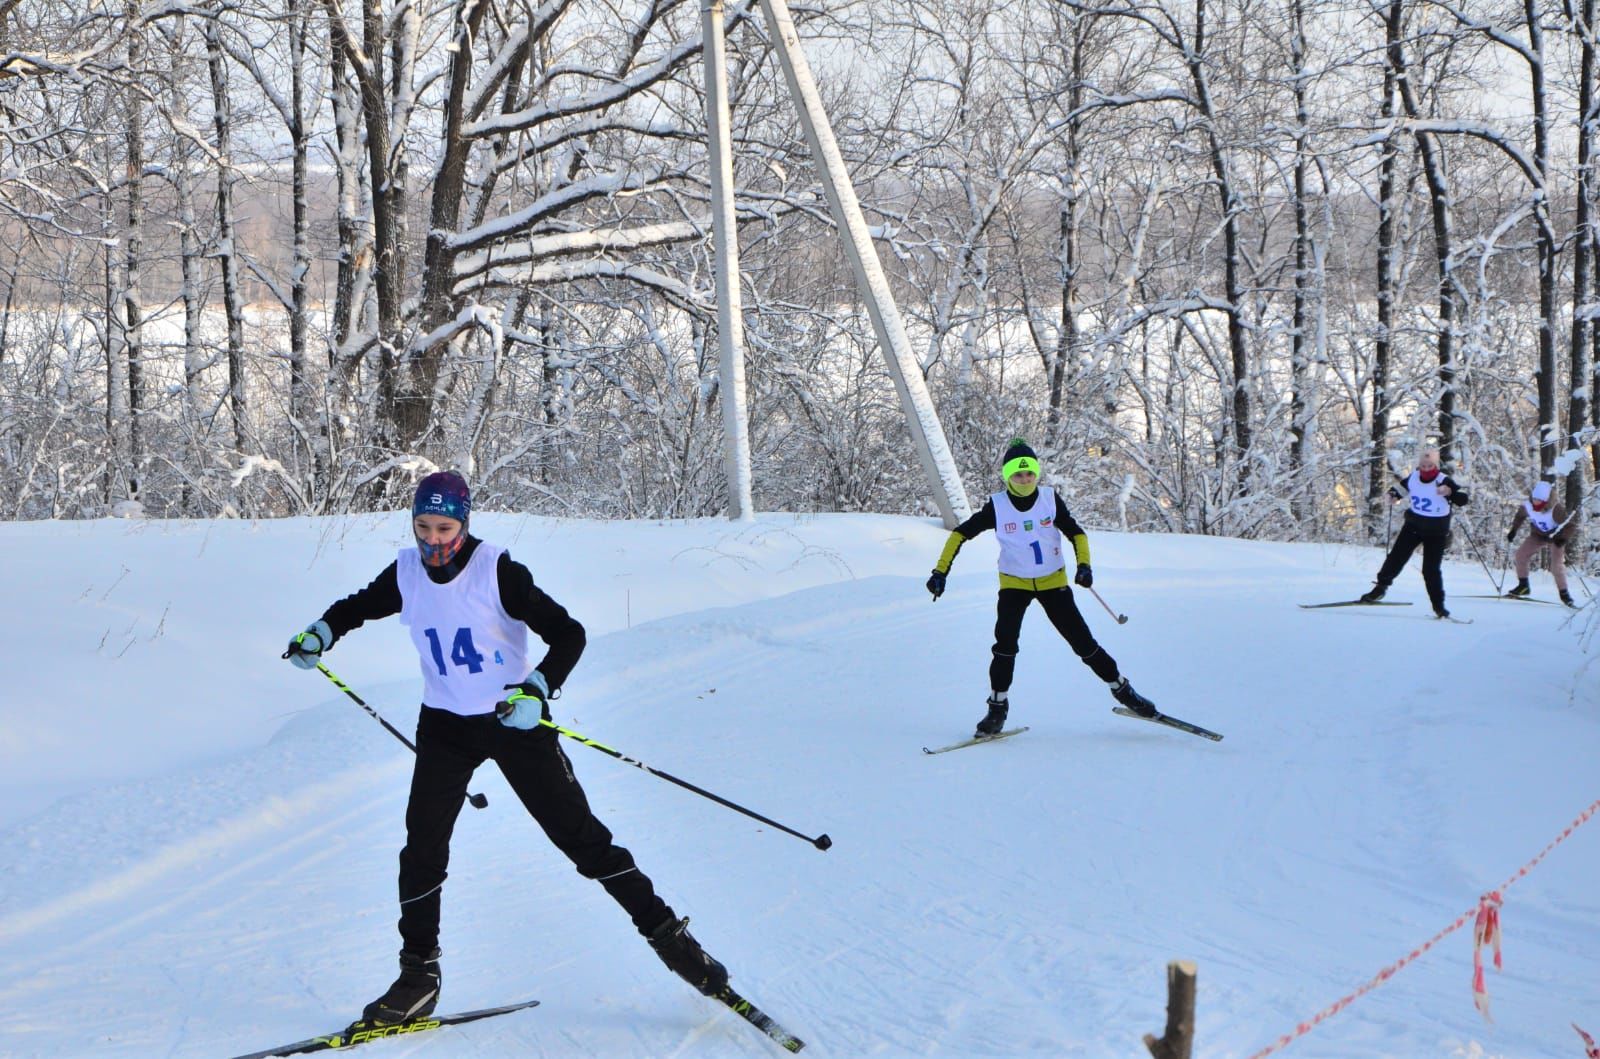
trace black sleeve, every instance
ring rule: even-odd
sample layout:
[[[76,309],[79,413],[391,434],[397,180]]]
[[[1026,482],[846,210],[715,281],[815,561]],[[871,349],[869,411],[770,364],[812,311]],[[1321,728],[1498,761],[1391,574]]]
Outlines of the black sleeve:
[[[398,584],[396,563],[391,562],[368,586],[332,604],[321,617],[331,629],[335,643],[346,634],[368,621],[377,620],[399,613],[402,608],[402,599]]]
[[[497,578],[502,605],[509,616],[523,622],[547,644],[548,650],[536,667],[544,676],[552,693],[559,689],[578,661],[586,645],[586,634],[581,624],[569,615],[566,609],[541,590],[534,582],[530,570],[502,552],[497,565]]]
[[[1444,482],[1451,487],[1451,493],[1447,499],[1452,506],[1466,506],[1470,501],[1470,492],[1462,487],[1447,475]]]
[[[1087,537],[1086,533],[1071,514],[1066,506],[1063,498],[1057,492],[1055,521],[1057,527],[1062,534],[1069,539],[1082,536]]]
[[[989,497],[981,509],[959,525],[953,530],[967,540],[971,540],[985,531],[993,531],[996,527],[996,515],[992,496]]]

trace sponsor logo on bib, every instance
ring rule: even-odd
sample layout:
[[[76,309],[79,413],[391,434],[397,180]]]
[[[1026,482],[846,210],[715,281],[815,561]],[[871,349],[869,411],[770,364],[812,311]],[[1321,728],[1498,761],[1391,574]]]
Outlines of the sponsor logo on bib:
[[[1012,533],[1016,532],[1017,527],[1016,523],[1006,523],[1004,528],[1006,533]]]

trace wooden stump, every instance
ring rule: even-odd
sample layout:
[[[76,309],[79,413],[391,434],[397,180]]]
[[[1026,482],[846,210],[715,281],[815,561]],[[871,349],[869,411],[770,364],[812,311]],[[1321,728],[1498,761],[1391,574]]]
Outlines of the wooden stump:
[[[1143,1040],[1154,1059],[1191,1059],[1194,1038],[1197,968],[1193,961],[1182,960],[1169,962],[1167,969],[1168,997],[1167,1021],[1164,1035],[1159,1040],[1152,1034],[1145,1034]]]

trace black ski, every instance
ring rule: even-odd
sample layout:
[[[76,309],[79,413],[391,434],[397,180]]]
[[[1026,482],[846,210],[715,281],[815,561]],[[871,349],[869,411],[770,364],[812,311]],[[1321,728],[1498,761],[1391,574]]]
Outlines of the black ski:
[[[1411,602],[1389,601],[1366,602],[1358,599],[1352,600],[1313,604],[1298,604],[1303,609],[1319,609],[1356,606],[1411,606]]]
[[[994,741],[1016,735],[1029,730],[1029,726],[1022,726],[1017,728],[1005,730],[992,736],[978,736],[938,748],[922,747],[924,754],[938,754],[966,747]]]
[[[1113,712],[1120,715],[1166,726],[1214,741],[1222,741],[1222,735],[1191,723],[1159,712],[1153,716],[1146,717],[1120,705],[1112,707]]]
[[[295,1055],[332,1050],[343,1050],[376,1040],[420,1034],[446,1026],[463,1024],[537,1006],[538,1000],[530,1000],[515,1004],[448,1015],[432,1015],[396,1024],[366,1027],[359,1021],[341,1031],[239,1056],[234,1059],[266,1059],[270,1057]]]
[[[782,1026],[729,986],[724,988],[715,998],[791,1053],[798,1053],[805,1047],[805,1043],[790,1033]]]

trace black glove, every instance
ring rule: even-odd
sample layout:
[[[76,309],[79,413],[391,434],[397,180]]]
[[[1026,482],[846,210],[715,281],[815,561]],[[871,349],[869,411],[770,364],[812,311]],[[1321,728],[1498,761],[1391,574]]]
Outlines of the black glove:
[[[936,569],[931,574],[926,583],[926,587],[935,601],[944,593],[946,585],[946,574]]]
[[[1074,580],[1077,585],[1087,588],[1092,587],[1093,581],[1092,571],[1090,565],[1086,563],[1079,563],[1077,567]]]
[[[1506,539],[1508,543],[1514,542],[1516,535],[1516,529],[1512,528],[1506,535]]]
[[[1396,487],[1391,486],[1388,490],[1388,495],[1395,501],[1399,501],[1403,499],[1402,495]]]

